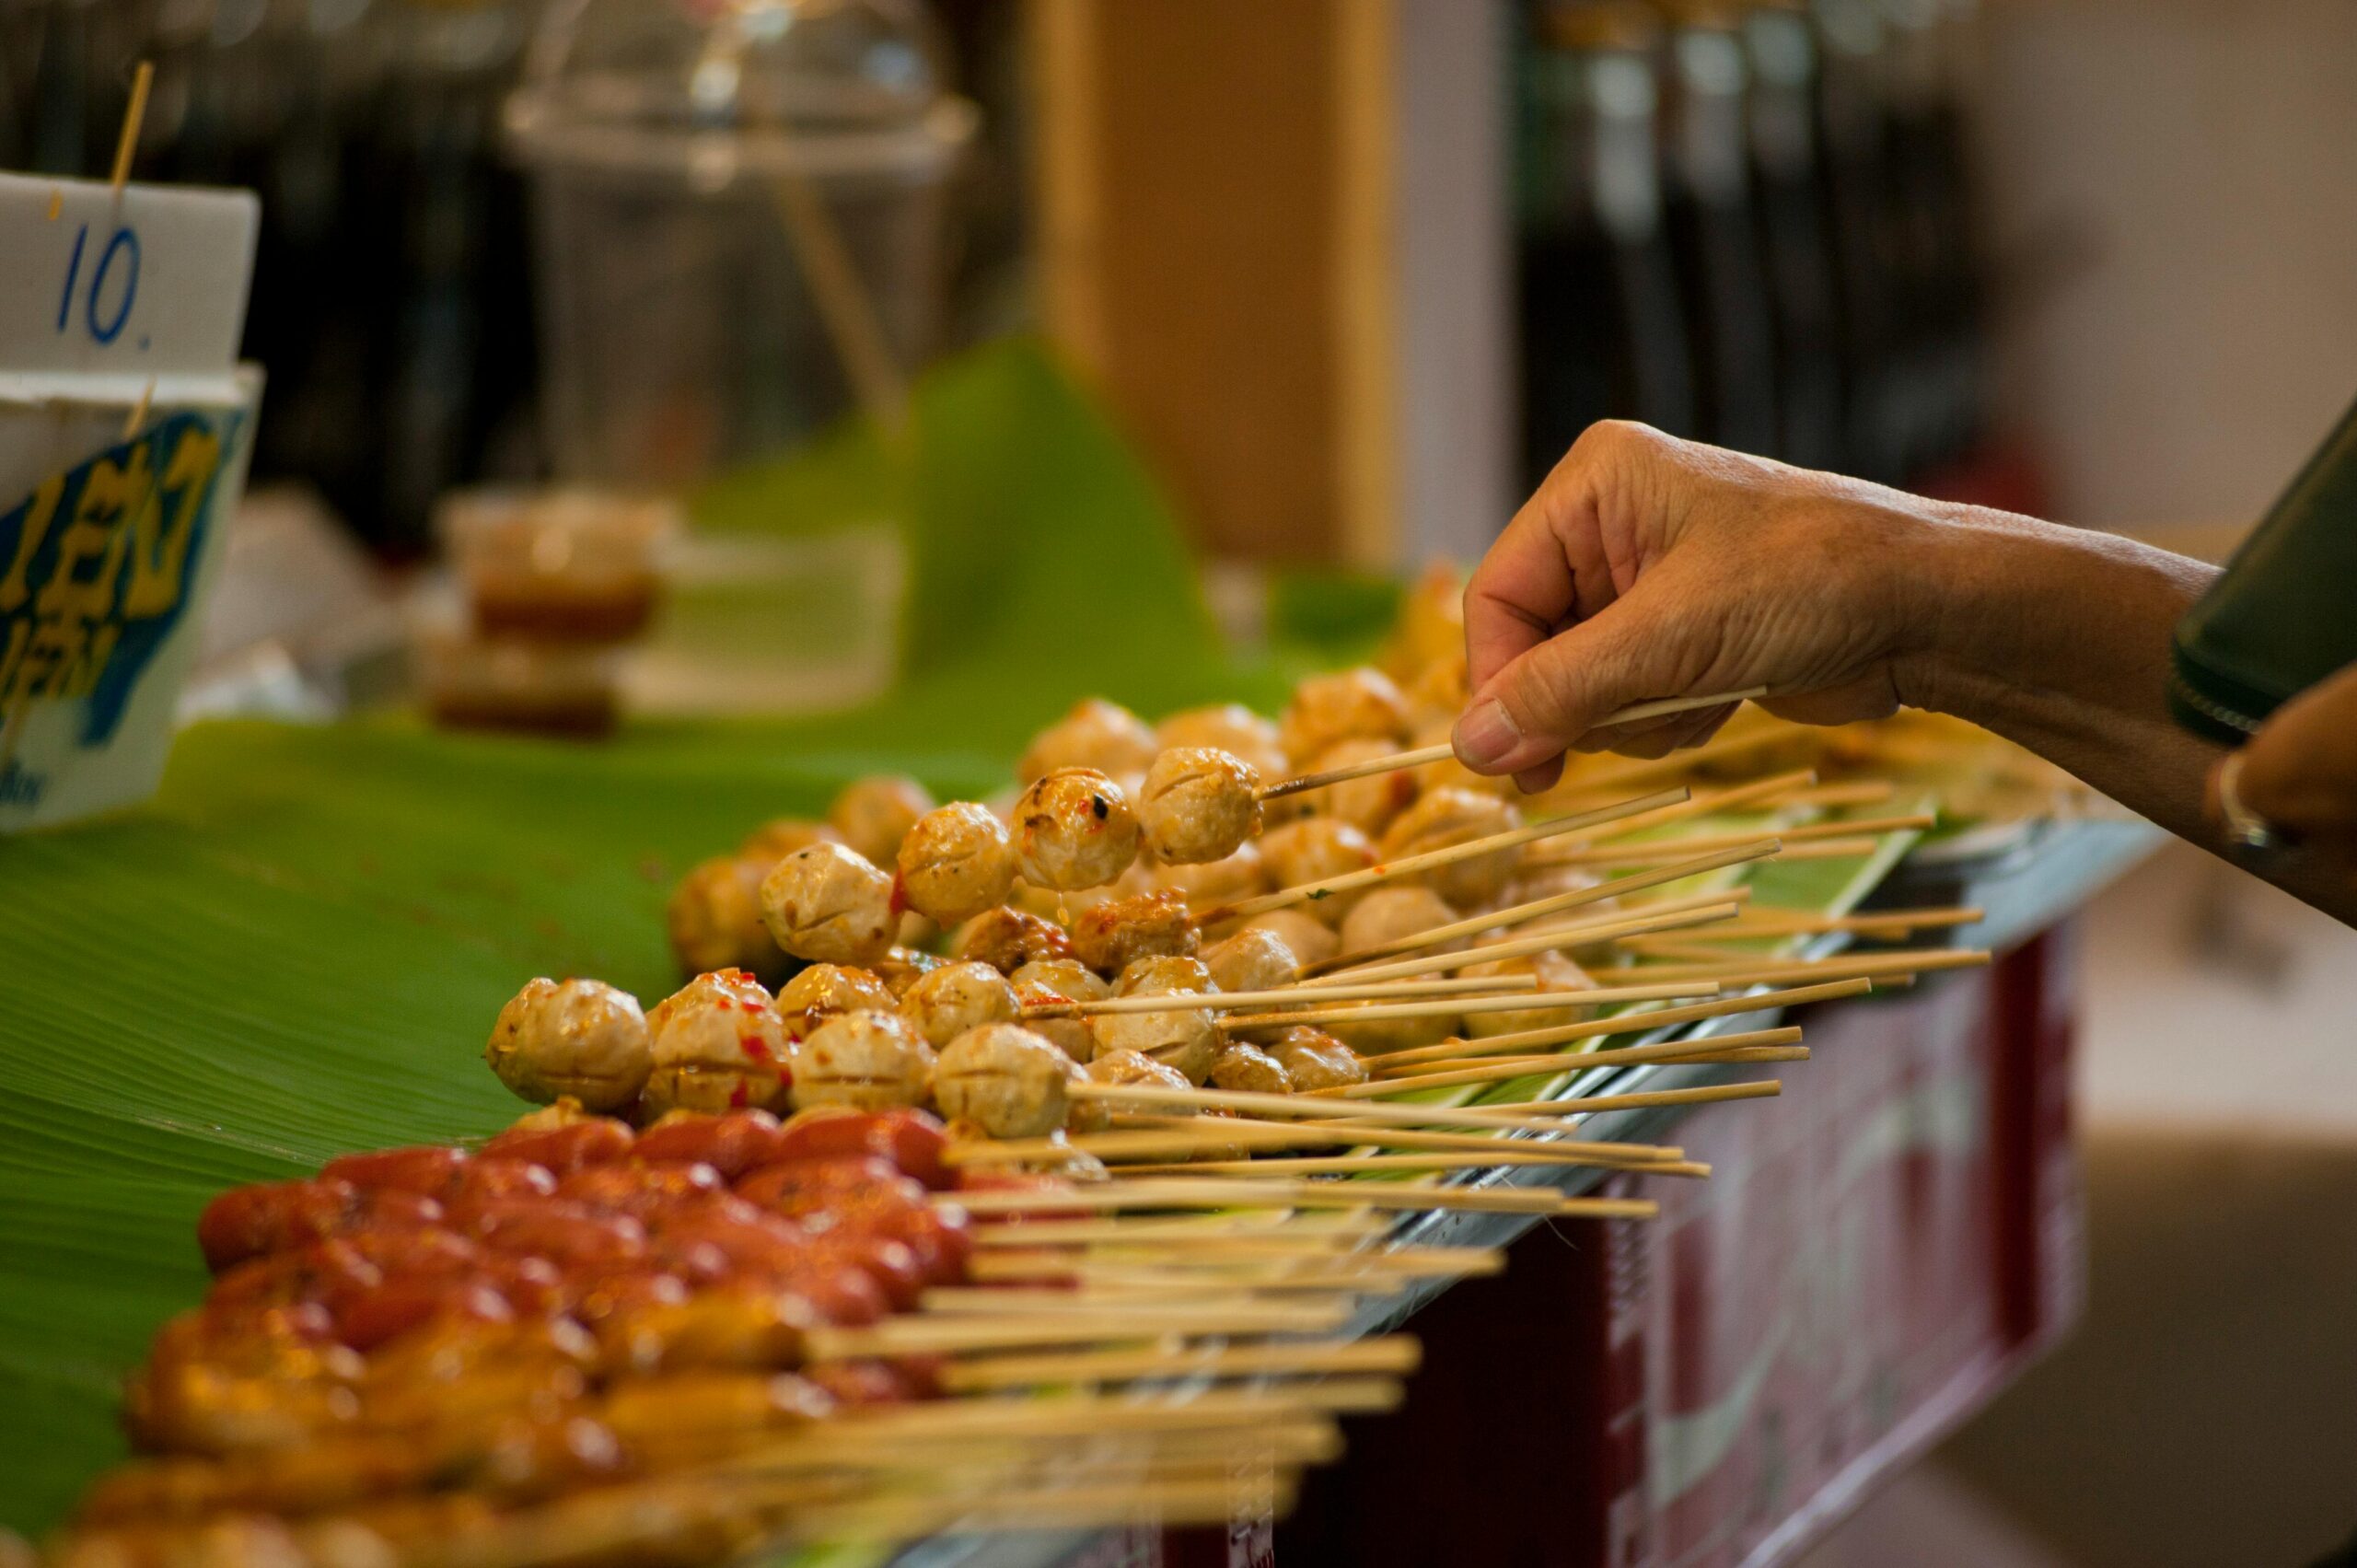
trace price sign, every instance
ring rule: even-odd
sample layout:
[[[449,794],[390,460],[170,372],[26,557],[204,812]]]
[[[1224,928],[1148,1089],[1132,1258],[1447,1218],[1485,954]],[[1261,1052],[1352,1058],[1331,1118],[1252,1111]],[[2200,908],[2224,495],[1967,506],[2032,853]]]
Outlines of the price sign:
[[[0,176],[0,830],[61,821],[139,800],[154,790],[170,744],[173,706],[195,651],[199,613],[241,483],[261,385],[259,371],[237,364],[260,212],[252,195]]]

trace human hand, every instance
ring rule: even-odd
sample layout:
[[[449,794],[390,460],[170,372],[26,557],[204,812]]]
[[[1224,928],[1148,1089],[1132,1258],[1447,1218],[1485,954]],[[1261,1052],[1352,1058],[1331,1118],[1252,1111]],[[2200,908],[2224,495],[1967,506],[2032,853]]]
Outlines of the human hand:
[[[1707,738],[1734,711],[1728,704],[1606,729],[1597,721],[1620,707],[1654,699],[1767,687],[1766,709],[1799,722],[1830,724],[1888,715],[1899,702],[1896,662],[1919,645],[1929,613],[1916,610],[1904,542],[1938,515],[1933,504],[1877,487],[1677,439],[1641,425],[1608,422],[1589,428],[1516,516],[1469,582],[1465,602],[1471,700],[1454,734],[1459,759],[1479,773],[1514,773],[1524,791],[1546,789],[1559,778],[1567,749],[1655,757]]]
[[[2206,811],[2222,834],[2231,831],[2222,804],[2219,776],[2228,762],[2239,758],[2236,794],[2242,806],[2296,844],[2301,865],[2327,876],[2357,876],[2357,666],[2350,667],[2286,702],[2242,749],[2212,769],[2206,793]]]

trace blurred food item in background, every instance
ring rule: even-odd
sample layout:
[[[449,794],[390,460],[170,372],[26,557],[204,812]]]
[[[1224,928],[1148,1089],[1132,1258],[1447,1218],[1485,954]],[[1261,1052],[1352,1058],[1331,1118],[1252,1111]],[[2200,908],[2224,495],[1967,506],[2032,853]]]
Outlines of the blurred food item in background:
[[[504,728],[587,738],[609,733],[617,720],[625,645],[643,637],[655,617],[661,595],[663,555],[682,528],[677,506],[663,500],[575,489],[541,492],[502,490],[455,493],[437,510],[437,528],[456,575],[463,614],[423,607],[416,643],[418,680],[433,718],[452,726]]]
[[[674,489],[790,446],[856,406],[889,424],[900,418],[908,374],[940,338],[946,274],[946,183],[975,127],[971,107],[947,91],[947,69],[929,14],[909,0],[854,0],[821,6],[762,0],[719,7],[632,0],[579,0],[547,11],[505,121],[510,145],[529,173],[543,321],[545,429],[555,470],[563,479]]]

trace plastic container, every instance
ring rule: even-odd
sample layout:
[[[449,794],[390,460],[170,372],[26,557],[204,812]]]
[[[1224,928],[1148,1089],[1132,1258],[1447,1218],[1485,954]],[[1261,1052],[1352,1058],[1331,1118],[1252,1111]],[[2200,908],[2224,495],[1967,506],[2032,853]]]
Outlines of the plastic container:
[[[507,142],[527,170],[532,197],[543,334],[545,431],[561,478],[670,489],[791,444],[859,401],[861,363],[904,372],[933,348],[945,304],[946,184],[975,128],[971,107],[948,93],[931,18],[916,0],[561,0],[546,14],[506,113]]]
[[[470,605],[477,628],[488,635],[510,634],[552,640],[602,643],[632,639],[649,627],[661,595],[663,556],[682,528],[678,506],[667,500],[572,489],[552,491],[487,489],[453,493],[437,508],[436,528]]]

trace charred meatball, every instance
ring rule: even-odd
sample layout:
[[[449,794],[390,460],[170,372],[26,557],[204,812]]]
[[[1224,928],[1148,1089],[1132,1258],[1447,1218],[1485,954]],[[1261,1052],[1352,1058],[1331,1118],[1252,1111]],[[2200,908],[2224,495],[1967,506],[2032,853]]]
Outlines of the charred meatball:
[[[1105,773],[1086,768],[1067,768],[1047,773],[1027,789],[1016,810],[1016,842],[1022,876],[1035,885],[1062,890],[1098,887],[1120,877],[1136,859],[1138,825],[1126,794]]]
[[[781,860],[762,882],[762,915],[775,941],[787,952],[812,961],[865,966],[882,958],[891,947],[898,923],[890,878],[858,854],[840,844],[822,842],[801,849]]]

